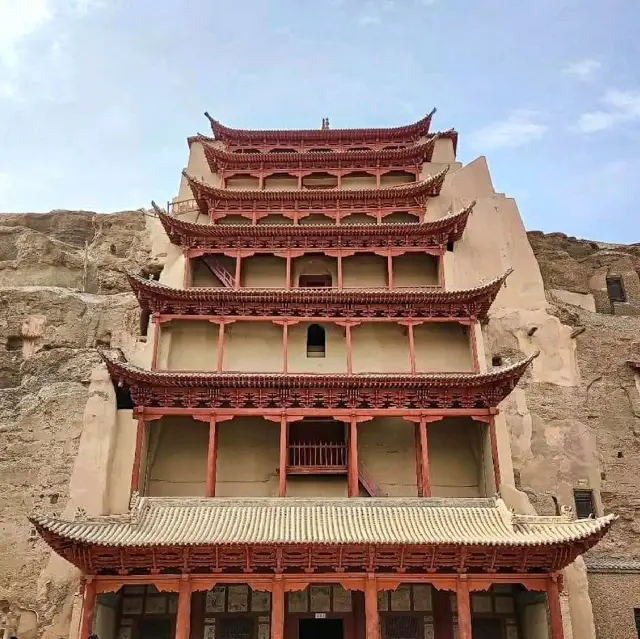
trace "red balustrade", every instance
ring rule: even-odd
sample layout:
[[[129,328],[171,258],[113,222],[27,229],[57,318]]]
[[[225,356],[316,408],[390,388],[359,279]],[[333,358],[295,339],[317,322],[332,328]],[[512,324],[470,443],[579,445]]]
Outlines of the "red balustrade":
[[[347,447],[345,443],[322,442],[309,443],[303,442],[296,442],[288,445],[288,461],[287,472],[293,474],[345,473],[347,469]]]

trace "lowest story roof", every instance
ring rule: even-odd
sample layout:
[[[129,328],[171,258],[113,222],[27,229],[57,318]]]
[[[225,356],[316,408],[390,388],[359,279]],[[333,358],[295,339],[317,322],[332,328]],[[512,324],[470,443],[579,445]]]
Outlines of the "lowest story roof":
[[[48,516],[34,516],[31,520],[39,530],[69,541],[101,546],[130,547],[154,546],[291,545],[339,544],[344,545],[404,545],[539,546],[569,543],[587,539],[607,530],[616,518],[612,515],[595,519],[575,520],[565,516],[536,516],[516,515],[509,510],[501,499],[373,498],[304,499],[300,498],[157,498],[141,497],[128,515],[98,517],[76,522]]]
[[[279,130],[261,130],[235,129],[225,126],[205,112],[210,124],[215,139],[234,144],[250,143],[263,144],[289,142],[295,144],[312,144],[345,143],[361,141],[367,139],[373,142],[398,141],[413,141],[429,133],[432,118],[436,111],[435,109],[418,121],[411,124],[397,127],[350,129],[330,128]]]
[[[509,269],[505,274],[488,282],[473,288],[452,291],[409,289],[355,289],[309,288],[275,289],[271,288],[241,288],[236,290],[222,287],[193,287],[185,289],[174,288],[131,274],[126,274],[142,309],[167,314],[216,315],[220,304],[224,304],[224,316],[266,315],[270,316],[277,315],[304,316],[309,313],[319,317],[396,317],[402,319],[426,317],[451,317],[484,319],[505,280],[513,269]]]

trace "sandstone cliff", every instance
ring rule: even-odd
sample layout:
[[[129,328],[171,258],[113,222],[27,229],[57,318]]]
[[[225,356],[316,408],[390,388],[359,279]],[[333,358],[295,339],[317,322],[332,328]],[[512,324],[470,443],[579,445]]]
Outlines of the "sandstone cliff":
[[[123,275],[125,268],[144,273],[158,268],[158,260],[153,260],[143,212],[127,212],[110,215],[63,211],[45,214],[0,215],[0,495],[0,626],[9,625],[26,637],[35,636],[36,613],[39,633],[66,635],[73,591],[78,585],[73,581],[60,583],[46,571],[50,554],[44,544],[35,538],[26,518],[33,510],[60,513],[68,501],[70,480],[83,426],[83,414],[88,403],[91,369],[100,362],[96,346],[121,347],[134,340],[139,330],[139,311]]]

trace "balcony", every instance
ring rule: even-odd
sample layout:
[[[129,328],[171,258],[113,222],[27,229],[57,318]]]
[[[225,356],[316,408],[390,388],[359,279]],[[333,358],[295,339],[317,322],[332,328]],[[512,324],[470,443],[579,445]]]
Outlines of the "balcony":
[[[287,474],[297,474],[301,475],[308,474],[347,474],[347,443],[333,442],[296,442],[288,444]]]

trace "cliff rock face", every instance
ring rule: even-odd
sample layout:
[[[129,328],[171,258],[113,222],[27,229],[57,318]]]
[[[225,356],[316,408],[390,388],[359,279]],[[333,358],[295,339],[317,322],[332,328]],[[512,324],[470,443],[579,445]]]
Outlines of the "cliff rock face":
[[[35,537],[26,517],[34,511],[62,513],[69,501],[70,480],[83,428],[83,417],[90,398],[92,370],[99,364],[99,346],[129,347],[139,333],[139,309],[127,286],[124,271],[148,272],[158,269],[159,261],[151,257],[149,235],[145,230],[146,217],[141,211],[106,215],[78,212],[57,212],[46,214],[0,215],[0,434],[0,624],[26,638],[44,633],[61,637],[67,633],[73,592],[77,587],[76,579],[57,579],[62,573],[51,563],[49,549]]]
[[[0,555],[0,622],[26,639],[42,636],[54,638],[67,636],[78,577],[34,535],[26,517],[35,510],[74,516],[72,476],[82,434],[97,405],[107,405],[113,391],[100,363],[98,349],[103,346],[131,352],[140,338],[140,312],[123,276],[126,270],[147,274],[159,272],[167,250],[167,239],[157,232],[157,222],[141,211],[108,215],[64,211],[45,214],[0,215]],[[557,504],[572,505],[574,488],[593,488],[598,505],[621,515],[621,521],[594,552],[611,556],[640,555],[640,502],[637,489],[640,472],[640,405],[637,382],[627,360],[640,360],[640,247],[604,245],[535,232],[529,235],[545,283],[547,308],[498,308],[485,329],[488,360],[541,350],[533,370],[505,404],[517,487],[525,491],[539,513],[554,514]],[[621,278],[628,300],[611,304],[606,287],[609,277]],[[574,636],[592,636],[588,631],[574,627]]]

